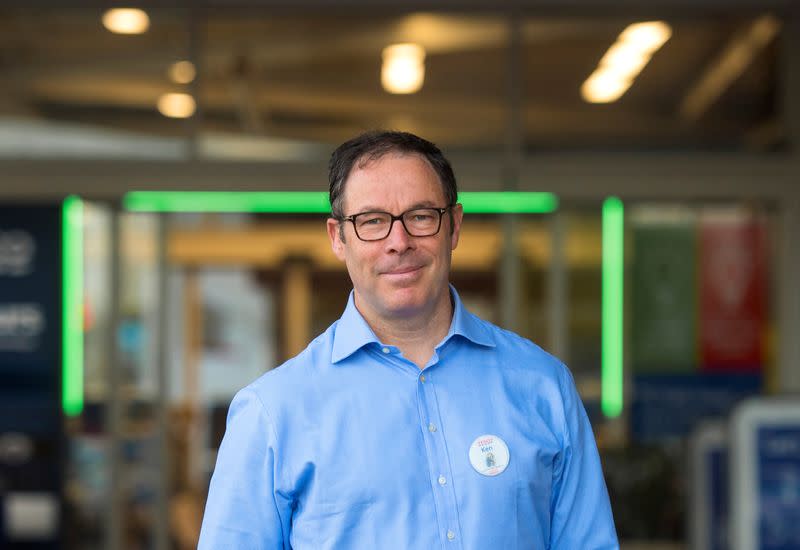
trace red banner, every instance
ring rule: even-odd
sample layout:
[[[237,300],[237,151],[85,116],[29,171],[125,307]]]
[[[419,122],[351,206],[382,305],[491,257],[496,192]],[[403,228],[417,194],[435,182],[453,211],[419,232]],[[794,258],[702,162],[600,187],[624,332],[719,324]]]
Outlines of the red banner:
[[[764,337],[766,302],[766,272],[765,229],[764,224],[748,215],[729,215],[722,216],[712,215],[703,217],[700,232],[701,308],[700,314],[701,358],[703,369],[713,371],[757,371],[761,369],[764,355]]]

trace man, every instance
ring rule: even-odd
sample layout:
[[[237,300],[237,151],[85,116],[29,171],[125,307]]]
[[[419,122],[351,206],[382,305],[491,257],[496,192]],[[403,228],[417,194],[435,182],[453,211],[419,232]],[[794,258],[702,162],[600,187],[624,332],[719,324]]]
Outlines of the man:
[[[200,549],[434,549],[554,549],[587,550],[618,548],[608,497],[591,428],[567,368],[529,341],[475,317],[466,310],[448,280],[452,251],[458,243],[463,215],[451,166],[434,144],[404,132],[371,132],[344,143],[332,155],[329,178],[332,214],[326,225],[334,254],[345,263],[354,287],[342,317],[297,356],[240,391],[233,401],[211,485],[200,540]]]

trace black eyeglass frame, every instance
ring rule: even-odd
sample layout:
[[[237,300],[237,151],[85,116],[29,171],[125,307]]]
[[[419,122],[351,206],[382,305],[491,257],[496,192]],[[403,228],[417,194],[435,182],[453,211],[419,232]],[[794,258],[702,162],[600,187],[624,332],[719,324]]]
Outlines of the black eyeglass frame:
[[[337,218],[341,222],[348,221],[352,223],[354,231],[358,239],[365,242],[376,242],[386,239],[391,233],[395,221],[400,221],[407,234],[413,237],[425,237],[437,235],[441,229],[443,215],[455,205],[449,205],[443,208],[429,207],[418,207],[407,210],[396,216],[384,211],[370,211],[362,212],[348,216]],[[356,224],[356,218],[368,214],[384,214],[390,217],[390,222],[385,236],[375,239],[365,239],[360,236]],[[421,210],[428,210],[437,212],[439,214],[437,228],[433,233],[422,235],[415,235],[407,227],[403,218],[406,214]]]

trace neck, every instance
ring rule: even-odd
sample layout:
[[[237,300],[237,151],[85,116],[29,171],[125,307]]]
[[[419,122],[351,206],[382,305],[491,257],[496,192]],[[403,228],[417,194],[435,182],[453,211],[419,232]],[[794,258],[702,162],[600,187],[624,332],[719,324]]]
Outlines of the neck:
[[[356,305],[360,312],[382,343],[395,346],[402,351],[404,357],[423,369],[433,354],[435,346],[446,336],[451,324],[453,313],[453,305],[448,287],[443,297],[431,311],[416,316],[389,318],[368,312],[368,308],[361,308],[356,295]]]

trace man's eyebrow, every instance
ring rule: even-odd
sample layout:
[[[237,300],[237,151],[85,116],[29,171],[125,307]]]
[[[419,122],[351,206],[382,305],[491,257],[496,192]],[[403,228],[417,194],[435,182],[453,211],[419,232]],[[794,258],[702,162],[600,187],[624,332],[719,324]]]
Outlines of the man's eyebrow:
[[[369,205],[362,207],[358,210],[357,214],[361,213],[378,212],[386,212],[383,208]]]
[[[413,204],[409,209],[426,208],[436,208],[438,207],[434,201],[431,201],[428,200],[419,202]]]
[[[405,210],[412,210],[420,208],[439,208],[435,201],[426,200],[424,201],[420,201],[412,204]],[[367,205],[362,207],[358,210],[357,214],[363,213],[378,212],[387,212],[384,207],[380,207],[369,205]]]

